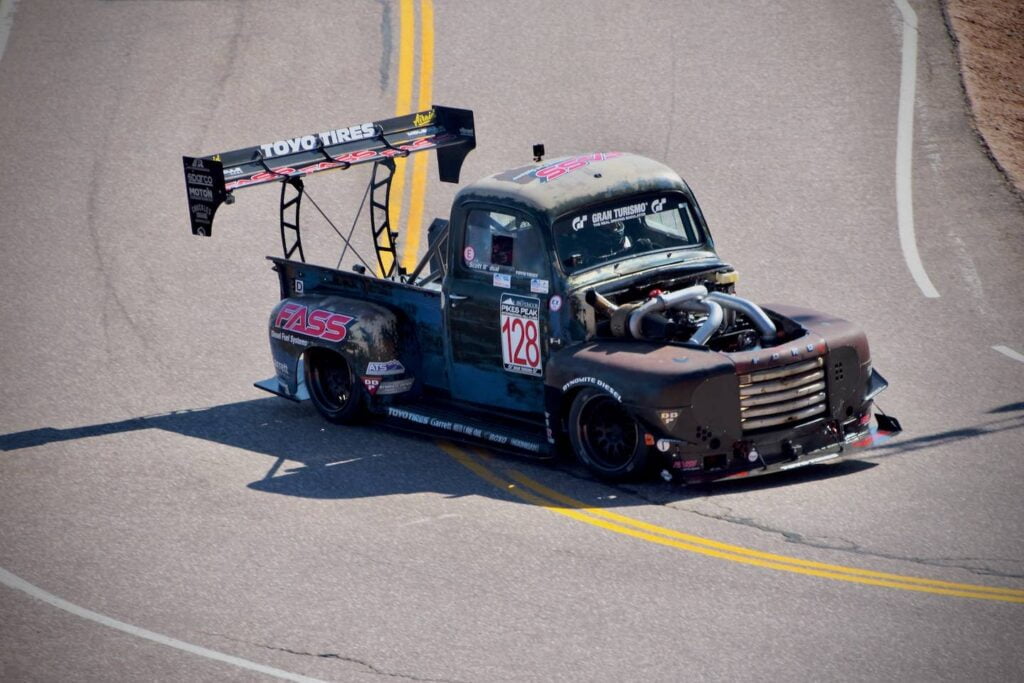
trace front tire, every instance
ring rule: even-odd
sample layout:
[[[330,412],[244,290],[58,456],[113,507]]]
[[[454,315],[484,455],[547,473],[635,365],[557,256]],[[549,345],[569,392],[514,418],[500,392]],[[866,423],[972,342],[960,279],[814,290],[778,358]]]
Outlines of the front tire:
[[[611,480],[621,480],[636,476],[645,471],[648,460],[648,449],[644,443],[642,430],[637,422],[619,402],[606,392],[595,388],[586,388],[574,397],[569,416],[569,436],[576,456],[581,463],[602,479]]]
[[[313,349],[307,353],[305,365],[306,383],[312,403],[318,412],[328,421],[338,424],[351,424],[359,417],[363,406],[363,387],[358,384],[349,364],[339,354],[323,349]]]

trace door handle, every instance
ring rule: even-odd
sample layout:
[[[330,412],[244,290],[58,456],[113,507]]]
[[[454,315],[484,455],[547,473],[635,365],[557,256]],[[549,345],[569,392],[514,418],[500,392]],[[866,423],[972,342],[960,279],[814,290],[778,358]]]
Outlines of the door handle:
[[[448,297],[450,301],[454,302],[458,302],[468,300],[470,297],[466,295],[453,294],[449,294]]]

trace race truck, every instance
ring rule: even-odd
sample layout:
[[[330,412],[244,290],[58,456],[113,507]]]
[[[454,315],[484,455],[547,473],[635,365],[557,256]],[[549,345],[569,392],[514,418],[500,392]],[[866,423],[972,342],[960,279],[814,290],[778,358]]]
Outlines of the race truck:
[[[269,317],[269,340],[275,375],[255,386],[293,401],[309,399],[324,419],[340,424],[375,418],[414,430],[545,459],[569,450],[597,476],[614,481],[659,468],[665,478],[691,483],[755,475],[829,461],[901,429],[893,417],[872,414],[873,399],[888,385],[872,365],[865,333],[836,316],[792,306],[756,304],[735,294],[737,271],[720,259],[698,203],[681,176],[661,163],[629,153],[599,152],[543,161],[543,145],[534,145],[533,161],[467,185],[456,195],[448,219],[432,221],[423,258],[410,273],[399,266],[388,204],[397,159],[429,151],[436,153],[441,182],[458,182],[463,160],[476,144],[472,111],[438,106],[410,115],[334,129],[208,156],[183,158],[192,233],[209,237],[215,212],[239,190],[272,183],[280,184],[280,229],[284,258],[269,257],[280,282],[280,300]],[[330,223],[359,262],[334,268],[306,263],[299,216],[304,197],[320,212],[305,186],[309,175],[370,164],[368,224],[376,259],[364,260],[353,241]]]

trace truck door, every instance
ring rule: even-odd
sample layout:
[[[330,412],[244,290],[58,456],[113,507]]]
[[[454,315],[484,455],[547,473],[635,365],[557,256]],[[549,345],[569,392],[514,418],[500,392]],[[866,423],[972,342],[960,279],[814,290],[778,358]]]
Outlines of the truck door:
[[[530,218],[506,208],[475,206],[461,209],[461,216],[453,216],[452,263],[445,289],[446,324],[450,364],[451,392],[453,398],[504,409],[535,413],[543,412],[543,374],[547,351],[548,320],[547,315],[550,284],[550,255],[542,232]]]

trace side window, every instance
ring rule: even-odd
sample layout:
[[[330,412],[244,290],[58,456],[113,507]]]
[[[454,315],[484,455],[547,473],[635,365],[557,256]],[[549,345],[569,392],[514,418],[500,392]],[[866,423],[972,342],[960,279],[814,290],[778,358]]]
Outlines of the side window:
[[[466,267],[473,270],[504,273],[534,278],[541,277],[547,272],[547,258],[542,237],[539,230],[525,218],[504,213],[477,209],[470,211],[466,224],[463,246],[463,262]]]

